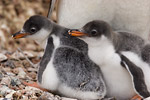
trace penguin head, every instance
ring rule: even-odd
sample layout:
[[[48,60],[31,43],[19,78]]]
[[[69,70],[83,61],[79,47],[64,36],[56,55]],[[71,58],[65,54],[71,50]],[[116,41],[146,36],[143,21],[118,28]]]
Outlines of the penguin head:
[[[44,39],[51,33],[52,29],[53,26],[51,21],[46,18],[46,17],[38,15],[33,15],[35,16],[31,16],[25,23],[22,29],[20,29],[22,30],[18,32],[12,35],[12,36],[14,39],[23,38],[30,38],[34,40],[43,39]]]
[[[75,36],[78,37],[86,42],[95,43],[97,40],[102,39],[105,37],[106,38],[110,39],[112,36],[112,30],[108,23],[104,21],[96,20],[89,22],[82,27],[81,29],[69,30],[69,32],[68,32],[71,36]]]

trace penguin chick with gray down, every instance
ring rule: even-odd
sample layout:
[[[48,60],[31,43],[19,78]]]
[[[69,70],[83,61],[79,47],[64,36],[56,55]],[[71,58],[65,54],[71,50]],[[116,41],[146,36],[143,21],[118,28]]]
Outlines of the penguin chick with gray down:
[[[139,37],[129,33],[123,32],[114,32],[107,22],[103,21],[96,20],[88,23],[80,29],[78,31],[76,30],[70,30],[69,33],[70,35],[78,37],[88,44],[88,55],[91,60],[97,64],[101,68],[102,72],[103,73],[107,88],[107,96],[115,96],[117,99],[122,100],[126,100],[132,97],[137,94],[132,84],[133,83],[131,77],[126,69],[120,64],[121,60],[120,56],[117,52],[121,53],[134,63],[139,67],[142,69],[144,75],[144,79],[149,92],[150,90],[150,67],[148,63],[144,62],[141,56],[141,50],[144,46],[145,45],[144,40]]]
[[[87,44],[81,40],[75,37],[71,36],[67,33],[69,29],[62,27],[47,19],[46,17],[36,15],[31,17],[25,22],[25,23],[22,30],[13,35],[14,38],[30,38],[36,41],[40,44],[44,44],[47,43],[45,47],[46,47],[45,50],[44,55],[41,61],[40,61],[38,73],[38,83],[41,87],[49,90],[59,94],[63,96],[71,97],[75,98],[80,99],[90,100],[101,99],[105,96],[106,92],[106,88],[100,68],[94,63],[91,61],[87,55]]]

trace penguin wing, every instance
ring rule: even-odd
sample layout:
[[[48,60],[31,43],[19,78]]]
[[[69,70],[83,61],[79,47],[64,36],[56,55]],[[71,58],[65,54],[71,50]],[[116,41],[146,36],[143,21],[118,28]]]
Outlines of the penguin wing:
[[[137,66],[126,57],[123,55],[121,55],[121,60],[122,58],[121,64],[124,68],[125,67],[131,76],[135,90],[136,90],[137,94],[139,94],[141,97],[146,98],[150,96],[150,92],[149,92],[145,83],[144,76],[142,69]]]

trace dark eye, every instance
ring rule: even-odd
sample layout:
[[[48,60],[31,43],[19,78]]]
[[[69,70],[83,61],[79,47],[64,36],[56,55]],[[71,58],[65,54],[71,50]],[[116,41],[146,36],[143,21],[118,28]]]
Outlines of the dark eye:
[[[91,35],[97,35],[97,29],[96,31],[95,29],[91,31]]]
[[[34,27],[33,27],[29,30],[33,33],[37,32],[36,31],[36,28]]]

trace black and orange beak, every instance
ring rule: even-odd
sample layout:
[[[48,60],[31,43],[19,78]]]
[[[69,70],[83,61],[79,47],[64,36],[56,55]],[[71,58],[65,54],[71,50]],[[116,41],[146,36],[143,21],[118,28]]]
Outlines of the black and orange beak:
[[[77,37],[84,36],[88,35],[87,34],[82,32],[78,30],[70,30],[68,31],[69,35]]]
[[[20,31],[16,33],[11,36],[15,39],[17,39],[22,38],[30,34],[26,32],[22,32]]]

